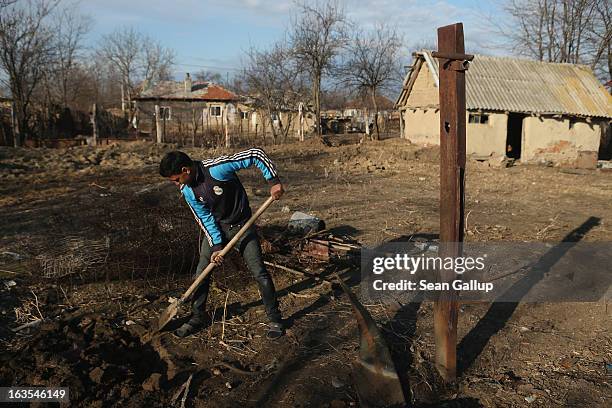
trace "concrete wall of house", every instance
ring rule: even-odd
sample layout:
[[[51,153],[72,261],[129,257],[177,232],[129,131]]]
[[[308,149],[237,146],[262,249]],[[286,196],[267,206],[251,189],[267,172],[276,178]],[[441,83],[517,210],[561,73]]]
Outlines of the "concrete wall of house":
[[[594,120],[589,124],[584,120],[572,119],[565,117],[556,119],[551,117],[526,117],[523,121],[523,135],[521,161],[549,161],[562,165],[577,165],[581,167],[595,167],[601,138],[601,130],[600,121]]]
[[[406,103],[405,107],[409,108],[437,107],[439,104],[439,91],[435,83],[433,76],[430,71],[427,64],[424,63],[421,68],[414,83]]]
[[[485,112],[484,114],[488,115],[488,123],[481,124],[477,123],[469,123],[469,111],[466,116],[466,154],[480,157],[497,156],[501,156],[505,155],[505,149],[507,133],[508,116],[504,113]]]
[[[551,161],[561,165],[566,164],[581,167],[592,167],[596,165],[597,156],[602,136],[602,129],[606,129],[607,120],[593,120],[591,124],[583,120],[565,118],[557,119],[550,117],[536,117],[526,116],[523,121],[521,161]],[[404,124],[402,137],[416,144],[439,145],[439,92],[427,64],[423,64],[413,86],[405,105],[401,109]],[[469,112],[466,117],[466,154],[480,157],[505,155],[508,121],[508,115],[504,113],[486,112],[489,116],[488,123],[483,124],[469,123]]]
[[[412,143],[428,145],[439,145],[439,127],[440,119],[439,110],[432,108],[427,109],[417,108],[408,109],[403,112],[404,126],[404,138],[409,140]]]
[[[227,108],[227,104],[223,102],[189,101],[137,101],[137,109],[138,127],[141,131],[155,133],[155,105],[170,108],[170,114],[165,124],[167,132],[191,132],[193,127],[194,115],[198,133],[209,130],[214,131],[222,128],[222,116],[210,116],[210,108],[214,106],[220,106],[223,112]],[[240,118],[236,110],[236,115],[230,115],[230,122],[232,123]]]
[[[298,138],[299,115],[297,111],[285,111],[280,113],[280,118],[284,129],[289,126],[288,138]],[[267,112],[262,109],[258,109],[254,115],[255,119],[254,123],[256,123],[258,135],[263,135],[265,131],[266,136],[272,136],[271,122]],[[304,132],[307,133],[312,132],[314,128],[314,115],[310,112],[304,112]],[[279,132],[279,122],[274,120],[274,125]],[[252,132],[255,132],[253,125],[251,125]]]
[[[469,111],[466,115],[466,152],[468,155],[481,156],[500,156],[505,154],[505,148],[507,128],[507,115],[503,113],[486,113],[489,117],[488,123],[480,124],[468,123]],[[419,108],[404,110],[403,117],[405,122],[404,129],[404,137],[413,143],[426,145],[439,145],[439,139],[440,117],[438,109],[431,108],[425,109]]]
[[[403,112],[404,126],[404,132],[403,137],[416,144],[439,144],[439,135],[440,119],[438,107],[439,103],[439,91],[427,64],[423,64],[414,83]],[[467,155],[484,156],[504,155],[507,129],[507,115],[503,113],[497,113],[489,112],[489,122],[485,124],[468,123],[469,112],[466,116],[466,151]]]

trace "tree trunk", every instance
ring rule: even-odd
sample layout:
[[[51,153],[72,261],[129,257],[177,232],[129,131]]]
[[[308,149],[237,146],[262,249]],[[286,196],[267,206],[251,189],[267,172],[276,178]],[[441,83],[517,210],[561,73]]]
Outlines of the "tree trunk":
[[[13,146],[16,147],[20,147],[21,145],[21,139],[19,129],[19,122],[17,118],[16,107],[15,102],[11,102],[11,120],[13,139]]]
[[[16,125],[14,141],[14,146],[17,147],[23,146],[27,137],[29,133],[28,118],[27,111],[27,107],[23,106],[24,105],[18,102],[14,104],[15,108],[15,116],[16,118],[15,123]]]
[[[125,87],[123,81],[121,84],[121,108],[123,113],[125,114],[126,107],[125,100]]]
[[[376,98],[376,90],[372,88],[371,93],[372,101],[374,109],[374,123],[376,131],[375,141],[376,140],[380,140],[380,133],[378,123],[378,110]]]
[[[318,136],[322,136],[321,121],[320,122],[321,114],[320,91],[321,79],[321,75],[317,74],[314,78],[313,89],[313,96],[315,107],[315,131]]]

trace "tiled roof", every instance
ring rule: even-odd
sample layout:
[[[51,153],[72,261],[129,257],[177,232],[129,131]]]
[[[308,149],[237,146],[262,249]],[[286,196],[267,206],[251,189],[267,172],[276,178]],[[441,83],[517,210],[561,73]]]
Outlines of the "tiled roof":
[[[186,92],[184,82],[170,81],[161,81],[150,87],[143,85],[143,89],[135,99],[162,99],[185,100],[191,100],[196,99],[200,100],[221,101],[237,101],[241,99],[239,96],[217,84],[206,82],[193,82],[191,88],[191,92]]]

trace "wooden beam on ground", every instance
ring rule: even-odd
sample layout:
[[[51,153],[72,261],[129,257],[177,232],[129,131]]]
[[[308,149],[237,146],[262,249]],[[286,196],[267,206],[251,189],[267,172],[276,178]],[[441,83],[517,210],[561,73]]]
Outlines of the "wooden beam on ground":
[[[440,257],[461,257],[464,234],[464,183],[465,179],[466,143],[465,123],[466,119],[465,94],[465,70],[468,65],[463,63],[471,56],[464,55],[464,40],[462,23],[438,28],[438,38],[439,68],[440,131]],[[442,291],[434,306],[434,326],[436,349],[436,366],[442,377],[449,382],[456,378],[456,360],[458,301],[458,292],[452,291]],[[441,270],[439,276],[440,282],[450,282],[458,277],[453,270]]]

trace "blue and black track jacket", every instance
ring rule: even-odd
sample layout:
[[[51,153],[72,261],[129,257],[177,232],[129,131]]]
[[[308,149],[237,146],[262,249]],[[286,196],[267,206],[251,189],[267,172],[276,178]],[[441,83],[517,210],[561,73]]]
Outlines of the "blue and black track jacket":
[[[213,251],[221,250],[223,242],[223,237],[219,224],[235,225],[244,223],[250,218],[252,214],[246,192],[235,172],[254,166],[261,170],[265,179],[271,184],[280,183],[275,166],[265,152],[257,147],[236,154],[200,161],[194,161],[195,174],[191,184],[181,185],[181,192],[200,226],[203,230]]]

